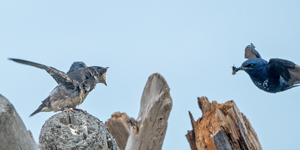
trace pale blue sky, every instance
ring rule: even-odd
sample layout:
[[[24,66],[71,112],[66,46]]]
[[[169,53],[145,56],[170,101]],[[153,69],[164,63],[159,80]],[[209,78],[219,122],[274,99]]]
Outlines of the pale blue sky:
[[[299,37],[300,33],[300,1],[279,2],[275,1],[239,1],[235,0],[207,1],[77,1],[60,1],[56,0],[40,1],[23,1],[5,0],[0,2],[0,48],[1,52],[0,61],[1,65],[0,92],[13,103],[28,129],[32,131],[34,137],[37,142],[43,122],[55,113],[40,113],[31,118],[28,117],[42,102],[57,84],[45,71],[32,67],[18,64],[8,60],[7,57],[20,58],[37,62],[51,66],[66,72],[74,61],[83,61],[89,66],[106,66],[110,67],[107,73],[107,87],[100,84],[93,90],[79,108],[87,111],[104,122],[116,111],[126,112],[129,116],[137,118],[143,88],[149,76],[153,73],[158,72],[164,76],[170,87],[173,100],[173,108],[170,115],[168,128],[162,150],[177,150],[190,149],[184,134],[192,129],[188,114],[190,110],[196,119],[202,116],[197,104],[197,96],[207,96],[209,100],[217,100],[220,104],[229,100],[234,100],[239,108],[249,119],[259,138],[261,144],[264,149],[280,150],[285,149],[297,149],[299,141],[297,136],[300,132],[299,109],[300,102],[299,97],[300,88],[296,88],[277,94],[272,94],[259,90],[252,82],[245,72],[239,72],[233,77],[231,73],[231,65],[240,66],[244,59],[244,48],[252,42],[260,53],[263,58],[267,60],[274,57],[288,59],[300,65]]]

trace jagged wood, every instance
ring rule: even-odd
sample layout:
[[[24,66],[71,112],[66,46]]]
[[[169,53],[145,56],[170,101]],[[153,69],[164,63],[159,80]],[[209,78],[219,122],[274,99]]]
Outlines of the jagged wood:
[[[211,104],[206,97],[202,97],[198,99],[198,103],[199,107],[202,111],[203,116],[196,121],[194,121],[192,114],[189,112],[190,117],[193,130],[189,131],[186,136],[189,142],[190,146],[192,150],[263,150],[260,144],[257,136],[249,121],[239,110],[236,105],[233,101],[229,101],[223,104],[219,104],[214,100]]]
[[[165,79],[159,74],[155,73],[149,77],[144,89],[142,96],[139,115],[136,122],[132,121],[133,119],[130,120],[131,128],[130,134],[127,142],[125,150],[160,150],[162,146],[165,135],[167,128],[168,122],[167,122],[170,112],[172,108],[172,99],[169,93],[170,89]]]
[[[141,100],[140,109],[137,121],[133,118],[125,119],[125,117],[112,117],[109,121],[111,122],[105,124],[110,124],[109,129],[116,138],[119,145],[124,145],[124,143],[119,143],[118,137],[124,141],[128,138],[126,145],[125,150],[161,150],[167,128],[168,122],[167,122],[170,112],[172,108],[172,99],[169,93],[170,89],[165,79],[159,74],[155,73],[149,77],[144,89]],[[127,128],[128,124],[130,126],[130,130],[129,137],[126,137],[127,133]],[[122,128],[126,131],[118,131],[117,135],[114,135],[116,130],[119,130],[115,128]],[[119,124],[115,126],[112,124]],[[119,134],[125,134],[123,135],[118,135]]]
[[[16,111],[14,107],[5,97],[0,94],[0,150],[17,150],[21,149],[28,150],[36,150],[38,149],[37,145],[32,136],[31,131],[27,130],[22,120]]]
[[[191,149],[192,150],[197,150],[196,146],[195,143],[196,145],[194,132],[192,129],[192,131],[188,131],[188,134],[187,132],[186,137],[190,145]]]
[[[130,127],[128,123],[125,122],[129,119],[129,118],[126,113],[115,112],[109,120],[105,123],[109,130],[112,135],[113,135],[117,142],[120,149],[120,150],[124,150],[126,145],[126,143],[130,133]]]

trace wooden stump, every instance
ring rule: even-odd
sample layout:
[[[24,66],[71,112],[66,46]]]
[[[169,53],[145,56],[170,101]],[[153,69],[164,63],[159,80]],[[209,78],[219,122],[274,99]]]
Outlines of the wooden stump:
[[[223,104],[219,104],[214,100],[211,104],[206,97],[198,98],[198,103],[199,107],[202,111],[202,117],[195,122],[192,115],[189,111],[189,113],[193,129],[186,134],[189,143],[192,150],[263,150],[260,144],[257,136],[255,132],[247,118],[240,112],[236,105],[233,101],[229,101]]]
[[[127,140],[129,136],[130,132],[130,127],[128,123],[125,122],[129,119],[129,118],[126,113],[115,112],[109,120],[105,122],[105,123],[108,128],[108,129],[110,132],[114,137],[115,138],[118,145],[120,149],[120,150],[124,150],[126,146]]]
[[[127,139],[125,150],[160,150],[162,146],[167,128],[168,122],[167,122],[170,112],[172,108],[172,99],[169,93],[170,89],[167,83],[163,77],[160,74],[156,73],[149,77],[147,82],[145,86],[141,101],[140,112],[137,120],[130,118],[126,119],[127,114],[122,114],[112,115],[112,118],[108,121],[106,123],[113,136],[117,138],[118,145],[123,145],[119,147],[122,150],[124,143],[125,139]],[[130,128],[129,136],[125,137],[128,133],[128,124]],[[117,131],[122,128],[124,131]],[[123,141],[120,143],[118,142]]]

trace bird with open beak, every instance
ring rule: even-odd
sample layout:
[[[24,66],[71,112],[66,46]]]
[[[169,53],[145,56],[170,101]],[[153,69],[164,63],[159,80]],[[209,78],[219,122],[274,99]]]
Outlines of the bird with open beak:
[[[81,109],[77,109],[76,106],[80,105],[84,101],[87,96],[95,87],[97,83],[102,83],[106,85],[106,74],[108,67],[103,67],[95,66],[89,67],[83,62],[74,62],[67,73],[58,70],[52,67],[25,60],[20,59],[16,59],[10,58],[10,60],[20,63],[36,67],[42,69],[46,70],[54,79],[58,84],[49,95],[42,103],[37,110],[33,112],[30,116],[32,116],[40,112],[61,111],[65,110],[68,112],[73,114],[73,111],[76,110],[82,111]],[[69,109],[72,108],[73,110]]]
[[[250,77],[255,85],[260,89],[267,92],[274,93],[284,91],[292,88],[298,86],[300,82],[300,67],[292,62],[287,60],[275,58],[270,59],[269,62],[261,58],[260,54],[255,50],[255,46],[251,43],[251,45],[248,45],[245,49],[245,57],[247,60],[238,68],[234,66],[232,68],[232,73],[233,75],[240,70],[244,70]]]

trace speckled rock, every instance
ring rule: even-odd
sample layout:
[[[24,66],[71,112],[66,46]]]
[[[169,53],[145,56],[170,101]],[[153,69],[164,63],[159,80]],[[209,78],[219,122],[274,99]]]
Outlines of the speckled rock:
[[[77,111],[75,111],[74,115],[70,115],[71,123],[69,123],[69,117],[66,112],[62,112],[55,115],[48,119],[42,127],[39,139],[40,145],[40,149],[45,150],[55,149],[62,150],[75,150],[79,149],[92,150],[120,150],[116,142],[112,136],[107,129],[106,125],[101,121],[97,118],[87,113],[87,114]]]
[[[0,94],[0,150],[37,150],[37,145],[32,136],[31,131],[27,130],[22,120],[16,111],[14,107],[5,97]]]

